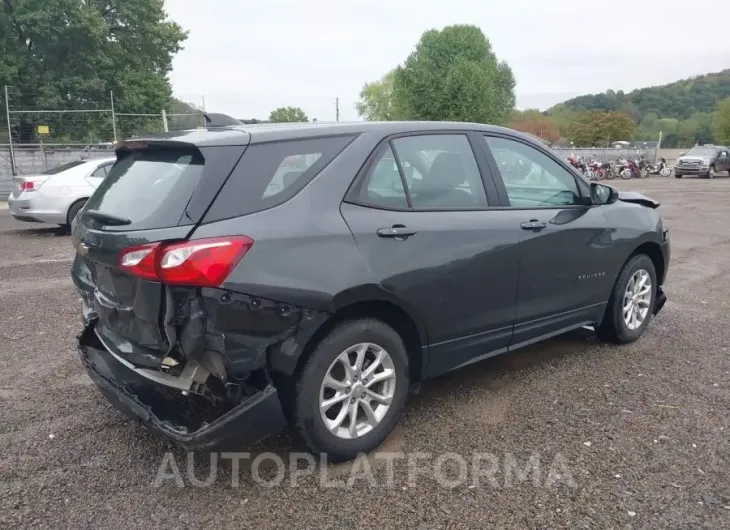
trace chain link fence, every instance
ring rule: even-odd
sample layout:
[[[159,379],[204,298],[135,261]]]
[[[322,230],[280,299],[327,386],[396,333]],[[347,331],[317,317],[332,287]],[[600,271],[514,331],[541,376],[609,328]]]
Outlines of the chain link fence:
[[[113,142],[148,134],[205,127],[204,111],[188,106],[196,112],[171,112],[166,109],[150,112],[138,112],[130,102],[116,99],[111,91],[101,104],[98,95],[94,98],[76,97],[62,106],[72,108],[59,108],[39,93],[22,93],[13,87],[0,87],[0,107],[3,125],[0,129],[0,199],[6,197],[12,186],[12,176],[37,174],[74,160],[113,156]]]

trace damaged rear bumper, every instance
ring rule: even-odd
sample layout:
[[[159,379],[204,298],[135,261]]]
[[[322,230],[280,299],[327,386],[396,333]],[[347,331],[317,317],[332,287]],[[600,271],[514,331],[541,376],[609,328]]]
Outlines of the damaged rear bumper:
[[[286,424],[277,391],[273,386],[269,385],[247,397],[238,405],[228,409],[214,410],[197,400],[196,395],[184,396],[180,392],[150,380],[122,363],[105,349],[94,332],[93,325],[88,325],[78,338],[78,348],[81,359],[90,377],[109,401],[129,417],[138,420],[153,434],[168,439],[187,450],[204,451],[236,450],[247,447],[267,436],[281,430]]]

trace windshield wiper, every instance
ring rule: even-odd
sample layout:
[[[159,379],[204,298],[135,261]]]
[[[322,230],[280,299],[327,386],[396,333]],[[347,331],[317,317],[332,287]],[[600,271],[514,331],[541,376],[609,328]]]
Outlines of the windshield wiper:
[[[102,223],[106,225],[113,226],[119,226],[128,225],[132,223],[132,221],[128,219],[101,212],[97,210],[86,210],[83,215],[85,217],[89,217]]]

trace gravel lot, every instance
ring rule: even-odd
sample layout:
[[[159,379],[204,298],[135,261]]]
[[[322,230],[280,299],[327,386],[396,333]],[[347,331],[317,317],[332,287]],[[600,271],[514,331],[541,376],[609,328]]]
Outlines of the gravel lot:
[[[375,488],[362,478],[349,488],[321,487],[320,473],[302,478],[291,488],[289,472],[281,484],[267,489],[253,480],[248,463],[241,462],[240,483],[234,488],[231,464],[217,466],[216,480],[208,487],[195,487],[187,474],[186,454],[153,437],[109,405],[84,374],[75,353],[74,336],[80,329],[79,302],[68,275],[71,255],[70,238],[54,228],[17,223],[0,206],[0,528],[40,526],[85,527],[192,527],[213,526],[257,528],[308,527],[457,528],[470,526],[524,528],[730,528],[730,275],[730,237],[727,222],[730,179],[652,179],[615,183],[657,197],[672,237],[673,253],[666,290],[670,300],[640,342],[624,347],[607,346],[582,332],[473,366],[425,384],[420,394],[412,396],[399,426],[383,447],[383,452],[430,453],[417,480],[409,480],[407,459],[395,460],[392,484],[386,483],[387,465],[370,455]],[[455,452],[469,464],[467,480],[449,489],[433,468],[439,454]],[[482,478],[475,487],[471,463],[474,453],[490,453],[499,465],[492,483]],[[273,452],[287,461],[294,447],[288,435],[284,434],[242,451]],[[540,467],[524,480],[504,469],[510,453],[524,472],[532,454]],[[166,453],[180,469],[184,488],[169,479],[155,485],[160,469],[175,474],[170,460],[162,467]],[[323,467],[329,480],[349,480],[351,464]],[[212,470],[205,455],[196,455],[195,471],[201,480]],[[444,464],[442,476],[460,483],[457,460]],[[259,468],[266,479],[275,475],[273,464]]]

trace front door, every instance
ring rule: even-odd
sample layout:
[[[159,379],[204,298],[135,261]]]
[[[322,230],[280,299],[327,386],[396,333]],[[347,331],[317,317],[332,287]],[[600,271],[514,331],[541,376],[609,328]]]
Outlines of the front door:
[[[430,356],[429,376],[433,376],[506,349],[512,335],[518,273],[517,232],[504,225],[501,211],[490,211],[484,184],[467,134],[432,134],[397,138],[384,145],[364,178],[357,183],[341,210],[377,282],[420,317],[427,330]]]
[[[612,285],[613,275],[609,268],[611,262],[612,235],[607,226],[607,220],[601,206],[590,204],[588,200],[589,189],[578,181],[575,175],[550,155],[526,143],[513,139],[487,135],[486,142],[499,175],[497,186],[504,195],[508,208],[503,212],[520,236],[520,275],[518,287],[515,329],[511,347],[516,347],[579,325],[591,323],[602,315]]]

